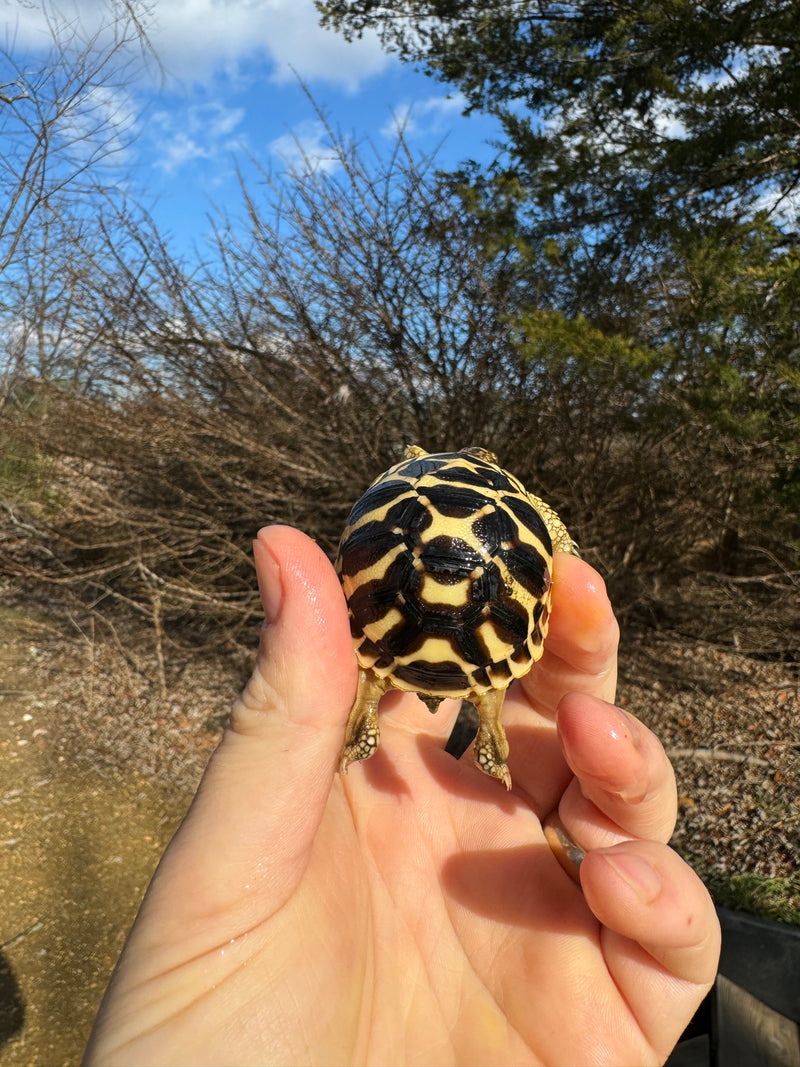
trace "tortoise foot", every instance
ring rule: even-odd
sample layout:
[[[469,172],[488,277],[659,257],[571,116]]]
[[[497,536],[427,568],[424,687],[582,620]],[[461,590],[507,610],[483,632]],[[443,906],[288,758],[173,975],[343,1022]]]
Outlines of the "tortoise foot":
[[[478,768],[486,774],[500,780],[509,791],[512,785],[510,773],[505,761],[508,755],[509,747],[501,720],[502,707],[506,690],[492,690],[473,700],[479,716],[479,725],[474,744],[474,760]]]
[[[340,755],[338,766],[338,771],[343,774],[347,774],[347,768],[351,763],[366,759],[373,755],[379,745],[379,734],[376,721],[374,730],[368,729],[353,742],[345,745]]]
[[[378,719],[378,704],[385,687],[374,676],[371,671],[361,670],[359,674],[357,694],[349,716],[345,734],[345,741],[339,760],[338,767],[339,773],[346,774],[349,764],[366,759],[373,755],[379,746],[380,734]]]

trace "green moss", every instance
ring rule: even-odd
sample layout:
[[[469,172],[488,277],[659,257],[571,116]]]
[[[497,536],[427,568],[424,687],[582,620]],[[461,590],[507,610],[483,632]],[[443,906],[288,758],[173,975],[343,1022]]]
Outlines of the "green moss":
[[[716,904],[772,920],[800,926],[800,877],[770,877],[753,874],[725,875],[718,872],[698,872],[702,876]]]

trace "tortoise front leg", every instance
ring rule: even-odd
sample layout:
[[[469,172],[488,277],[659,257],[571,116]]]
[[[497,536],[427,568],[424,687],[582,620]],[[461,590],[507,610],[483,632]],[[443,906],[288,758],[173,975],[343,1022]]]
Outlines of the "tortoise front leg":
[[[479,769],[485,773],[501,780],[510,791],[511,777],[505,762],[509,752],[509,747],[501,721],[502,709],[506,691],[502,689],[491,689],[487,693],[471,698],[479,717],[479,725],[474,744],[474,760]]]
[[[377,711],[379,701],[386,688],[386,684],[375,676],[372,670],[362,668],[359,672],[357,694],[346,726],[345,743],[340,756],[338,768],[340,773],[347,773],[347,768],[350,763],[368,758],[373,755],[379,746],[380,736]]]

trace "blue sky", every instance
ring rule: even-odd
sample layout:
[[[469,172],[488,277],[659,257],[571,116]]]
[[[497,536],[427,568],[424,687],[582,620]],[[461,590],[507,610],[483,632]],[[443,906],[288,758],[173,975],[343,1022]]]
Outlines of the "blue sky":
[[[495,155],[488,143],[498,132],[496,124],[485,116],[462,117],[463,100],[455,90],[408,67],[383,51],[375,35],[350,44],[339,35],[321,28],[312,0],[152,0],[144,25],[164,71],[151,62],[134,84],[118,87],[114,105],[127,117],[137,136],[121,160],[120,179],[148,200],[161,230],[172,234],[183,249],[205,233],[210,202],[234,212],[238,203],[236,167],[253,155],[265,169],[278,170],[298,162],[297,142],[316,166],[334,167],[321,124],[303,84],[335,129],[360,141],[370,140],[380,152],[390,151],[397,121],[405,121],[406,139],[414,152],[430,153],[441,143],[438,158],[444,167],[466,158],[487,159]],[[6,28],[15,50],[35,50],[45,42],[44,5],[38,0],[6,0]],[[79,19],[89,33],[110,10],[106,0],[61,0],[46,7]]]

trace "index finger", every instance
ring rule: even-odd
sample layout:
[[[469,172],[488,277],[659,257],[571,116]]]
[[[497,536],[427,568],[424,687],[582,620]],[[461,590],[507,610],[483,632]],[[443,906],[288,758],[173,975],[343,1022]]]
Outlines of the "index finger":
[[[522,681],[524,692],[537,711],[553,720],[559,700],[568,692],[584,692],[613,703],[616,687],[619,629],[601,576],[586,562],[568,553],[557,553],[554,558],[550,627],[542,657]]]

